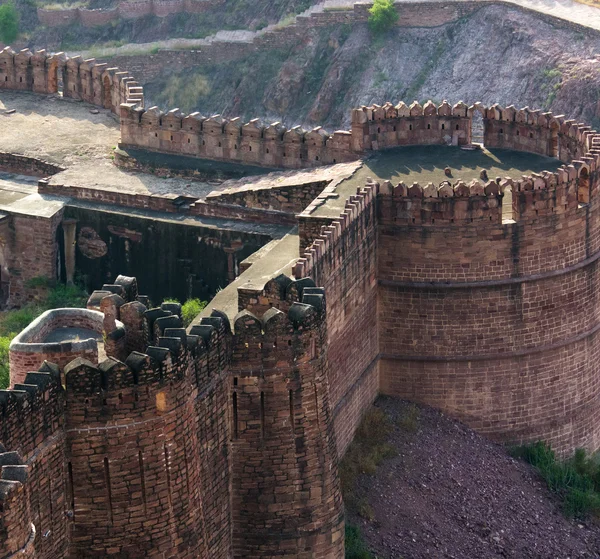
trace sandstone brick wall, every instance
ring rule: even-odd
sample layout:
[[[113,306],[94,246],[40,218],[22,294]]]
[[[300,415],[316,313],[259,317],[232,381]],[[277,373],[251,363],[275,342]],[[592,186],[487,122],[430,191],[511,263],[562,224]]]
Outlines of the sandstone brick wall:
[[[220,191],[209,194],[207,200],[253,208],[282,211],[288,213],[300,213],[323,191],[330,181],[326,180],[317,180],[298,185],[281,187],[275,186],[263,188],[253,188],[237,189],[229,191]]]
[[[35,298],[45,291],[45,288],[36,288],[27,284],[31,279],[43,277],[52,280],[57,278],[57,258],[58,250],[57,231],[62,219],[63,210],[61,209],[50,217],[32,216],[21,214],[14,214],[4,219],[0,224],[0,230],[2,234],[2,249],[4,260],[10,281],[7,306],[19,306]]]
[[[231,376],[232,403],[233,471],[232,475],[234,501],[233,518],[234,558],[291,557],[342,558],[344,554],[343,523],[343,508],[337,473],[337,454],[329,398],[327,371],[327,337],[323,291],[306,287],[298,293],[305,304],[292,303],[287,314],[273,307],[266,311],[261,321],[246,309],[236,317]],[[288,294],[294,285],[288,284]],[[317,303],[316,308],[306,303]]]
[[[28,374],[23,384],[10,391],[0,391],[0,440],[6,449],[19,453],[29,470],[24,493],[27,501],[21,517],[15,519],[21,529],[30,533],[30,522],[35,526],[35,554],[28,549],[29,557],[45,558],[65,556],[68,542],[67,521],[63,505],[65,497],[65,443],[63,410],[64,406],[64,395],[57,372],[44,366],[42,372]],[[42,537],[49,530],[49,535]]]
[[[154,194],[150,195],[125,193],[117,191],[98,190],[94,188],[76,187],[40,181],[38,187],[38,192],[100,203],[111,204],[132,208],[137,208],[163,212],[182,214],[192,216],[203,216],[282,225],[293,225],[296,221],[293,214],[277,210],[267,210],[225,203],[218,198],[210,198],[205,201],[192,197],[173,194]]]
[[[37,8],[37,15],[41,24],[50,27],[57,27],[79,23],[85,27],[100,26],[119,19],[135,19],[150,15],[154,15],[158,17],[166,17],[172,14],[181,13],[200,13],[208,10],[216,4],[221,3],[225,0],[144,0],[140,1],[127,1],[121,2],[114,8],[91,9],[83,8],[72,8],[51,10],[42,8]]]
[[[423,107],[416,101],[409,106],[402,102],[395,106],[390,103],[380,106],[364,107],[352,110],[352,146],[355,151],[359,152],[403,145],[427,145],[431,144],[454,145],[463,145],[471,142],[471,120],[467,105],[461,102],[452,107],[446,100],[438,107],[429,100]]]
[[[11,386],[23,382],[28,372],[37,371],[44,361],[55,363],[61,370],[71,361],[80,356],[97,365],[98,359],[98,346],[96,340],[92,338],[79,341],[55,343],[46,343],[45,339],[53,331],[58,328],[83,328],[101,336],[103,330],[102,317],[101,313],[80,309],[59,309],[45,312],[14,338],[11,343],[9,353]]]
[[[310,277],[318,284],[325,287],[328,299],[329,358],[331,363],[329,379],[335,429],[339,454],[343,455],[364,412],[376,397],[378,386],[378,371],[376,362],[378,353],[376,259],[376,232],[375,193],[374,187],[368,187],[349,199],[342,215],[333,221],[299,261],[294,271],[295,278]],[[311,217],[303,214],[302,219],[309,222]]]
[[[265,126],[255,119],[244,125],[239,118],[229,120],[217,115],[208,118],[196,113],[184,115],[176,108],[165,114],[156,107],[145,110],[130,104],[122,104],[121,109],[121,146],[132,147],[168,153],[173,153],[217,160],[223,160],[266,167],[293,168],[311,167],[357,159],[357,155],[351,151],[349,132],[339,131],[329,134],[319,127],[307,132],[299,127],[288,130],[278,123]]]
[[[127,73],[105,63],[97,63],[95,59],[83,60],[78,56],[70,59],[62,53],[50,55],[43,50],[32,53],[28,48],[17,53],[7,46],[0,53],[0,89],[27,91],[44,94],[58,94],[61,83],[63,97],[82,100],[118,113],[121,103],[143,104],[143,88]]]
[[[91,296],[88,306],[120,315],[136,332],[129,345],[137,348],[153,335],[153,344],[144,353],[132,352],[124,363],[111,358],[96,366],[80,356],[64,368],[65,388],[59,367],[45,362],[38,373],[28,373],[23,383],[0,393],[0,440],[23,457],[30,476],[7,492],[0,483],[0,550],[40,559],[118,555],[123,558],[164,557],[225,559],[231,557],[296,557],[307,552],[316,558],[341,559],[344,555],[342,503],[337,472],[337,456],[328,395],[324,291],[287,278],[290,296],[273,299],[285,312],[270,308],[262,323],[247,312],[238,315],[233,338],[228,318],[217,310],[184,331],[175,304],[147,310],[137,298],[137,288],[132,278],[121,277]],[[256,382],[263,388],[262,407],[255,408]],[[271,497],[256,509],[256,491]],[[261,363],[264,371],[257,377],[256,364]],[[282,448],[289,460],[281,463]],[[262,429],[253,423],[262,417]]]
[[[378,256],[380,365],[382,392],[436,406],[499,441],[517,443],[546,440],[560,453],[568,453],[579,445],[595,451],[600,445],[597,369],[595,343],[597,328],[595,283],[600,237],[598,211],[597,150],[585,147],[594,144],[588,132],[566,124],[565,136],[573,135],[578,152],[586,152],[581,161],[574,161],[555,172],[484,186],[473,180],[469,189],[465,184],[407,188],[403,185],[383,188],[379,199]],[[513,220],[502,223],[500,188],[513,190]],[[533,152],[537,146],[518,144]]]
[[[0,153],[0,170],[31,176],[46,177],[53,175],[65,169],[64,168],[54,164],[43,161],[38,159],[10,153]]]

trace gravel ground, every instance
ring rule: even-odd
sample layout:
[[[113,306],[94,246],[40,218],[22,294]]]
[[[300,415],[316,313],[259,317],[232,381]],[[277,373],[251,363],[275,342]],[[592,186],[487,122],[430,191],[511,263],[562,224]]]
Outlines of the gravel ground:
[[[428,558],[483,559],[499,557],[549,559],[600,558],[600,526],[596,520],[569,521],[561,513],[558,502],[531,467],[510,457],[502,446],[491,443],[459,423],[430,408],[420,407],[416,430],[409,432],[400,424],[412,404],[391,398],[381,398],[375,403],[391,417],[393,428],[389,441],[398,451],[397,456],[383,462],[374,477],[363,476],[358,482],[359,492],[365,495],[374,512],[374,519],[371,523],[350,513],[350,521],[360,526],[365,541],[377,558],[412,559]]]

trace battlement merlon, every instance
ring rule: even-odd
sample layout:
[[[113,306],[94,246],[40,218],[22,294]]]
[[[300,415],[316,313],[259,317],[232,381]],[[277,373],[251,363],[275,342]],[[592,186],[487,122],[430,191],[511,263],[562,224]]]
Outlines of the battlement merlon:
[[[35,537],[35,528],[31,521],[30,507],[25,486],[28,478],[29,468],[17,452],[10,452],[0,443],[0,536],[0,556],[9,558],[18,553],[29,556]]]

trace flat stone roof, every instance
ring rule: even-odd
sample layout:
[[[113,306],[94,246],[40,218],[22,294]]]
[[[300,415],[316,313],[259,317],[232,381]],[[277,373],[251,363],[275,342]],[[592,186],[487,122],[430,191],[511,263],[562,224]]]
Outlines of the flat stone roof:
[[[336,217],[343,211],[346,199],[356,193],[357,188],[365,185],[369,176],[379,182],[390,180],[395,184],[402,181],[409,186],[416,181],[423,186],[431,182],[437,185],[446,180],[453,184],[460,179],[468,183],[474,179],[480,179],[480,172],[485,169],[490,180],[494,180],[497,176],[518,179],[521,175],[544,170],[553,171],[562,164],[559,160],[530,153],[499,149],[488,149],[469,151],[455,147],[437,146],[412,146],[393,148],[378,152],[363,161],[363,166],[345,180],[339,183],[334,192],[340,196],[331,196],[323,200],[323,204],[310,214],[321,217]],[[447,165],[452,171],[451,177],[446,176],[444,170]]]
[[[244,272],[225,288],[217,293],[198,317],[191,324],[199,324],[202,317],[209,317],[213,309],[217,309],[225,313],[232,323],[238,312],[238,288],[261,290],[269,280],[281,274],[291,276],[293,267],[299,257],[299,239],[297,226],[284,237],[270,242],[245,261],[252,261],[251,267]],[[255,255],[260,257],[255,259]]]
[[[64,207],[64,201],[53,197],[51,198],[42,196],[37,193],[37,178],[4,172],[0,172],[0,211],[4,211],[31,216],[50,217]]]

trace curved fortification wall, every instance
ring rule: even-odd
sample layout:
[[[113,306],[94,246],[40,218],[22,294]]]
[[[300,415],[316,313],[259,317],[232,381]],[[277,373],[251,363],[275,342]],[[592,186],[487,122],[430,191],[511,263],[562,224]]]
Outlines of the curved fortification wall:
[[[281,289],[271,295],[269,311],[250,306],[235,317],[233,333],[227,317],[216,310],[187,329],[182,328],[181,305],[170,303],[148,310],[133,278],[122,277],[92,294],[87,307],[102,310],[104,329],[109,339],[119,317],[125,325],[128,356],[123,362],[111,357],[97,365],[80,356],[62,369],[47,362],[10,390],[0,391],[0,461],[0,552],[39,559],[63,557],[163,557],[221,559],[309,556],[318,559],[342,559],[344,555],[344,527],[335,442],[328,395],[325,304],[324,294],[311,280],[297,281],[282,277]]]
[[[483,113],[485,144],[556,156],[566,163],[557,170],[511,179],[418,185],[392,184],[366,186],[377,191],[377,290],[378,360],[380,391],[435,406],[497,440],[514,443],[546,440],[561,454],[582,446],[594,451],[600,447],[599,317],[597,280],[600,251],[600,217],[598,179],[600,136],[588,127],[537,110],[474,106],[464,110],[468,119],[476,109]],[[348,258],[340,246],[347,215],[325,227],[297,266],[296,276],[321,277],[327,268],[336,268]],[[377,121],[376,111],[367,110],[371,141],[389,141],[371,132],[375,126],[384,135],[396,119]],[[512,211],[503,219],[502,205],[507,191],[512,194]],[[358,204],[364,193],[349,201]]]
[[[47,311],[35,320],[11,341],[9,353],[11,386],[23,382],[28,372],[37,369],[46,360],[56,363],[61,370],[71,361],[77,357],[83,357],[94,363],[98,363],[98,338],[102,338],[103,326],[103,314],[96,310],[70,309],[56,309]],[[70,329],[76,329],[67,340],[48,341],[48,336],[65,328]],[[123,329],[123,324],[119,323],[120,328]]]
[[[78,56],[70,58],[62,53],[50,55],[43,50],[32,53],[28,48],[17,53],[7,46],[0,53],[0,89],[31,92],[43,94],[57,94],[61,92],[63,97],[84,101],[109,110],[118,115],[121,103],[143,104],[143,88],[126,72],[110,67],[105,63],[99,63],[94,59],[83,60]]]

